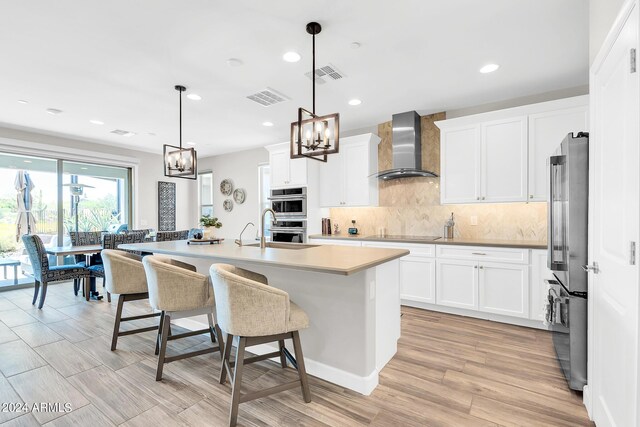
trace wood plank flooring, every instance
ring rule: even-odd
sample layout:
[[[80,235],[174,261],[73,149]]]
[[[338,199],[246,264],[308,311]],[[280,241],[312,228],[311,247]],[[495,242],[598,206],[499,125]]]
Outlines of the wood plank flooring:
[[[311,377],[312,403],[304,404],[299,388],[240,405],[239,425],[255,426],[591,426],[580,394],[569,390],[555,359],[549,332],[403,307],[402,334],[396,355],[380,374],[380,386],[368,397]],[[217,383],[220,357],[210,354],[165,365],[163,382],[155,382],[155,332],[119,337],[117,352],[109,349],[116,303],[86,301],[73,295],[71,283],[49,286],[45,307],[40,311],[31,306],[31,289],[0,292],[0,402],[28,403],[71,403],[71,412],[0,412],[0,423],[9,426],[59,426],[76,425],[107,426],[223,426],[227,424],[230,395],[229,385],[222,386]],[[246,366],[244,378],[248,390],[269,387],[297,377],[292,369],[283,370],[275,363],[267,361]],[[208,337],[203,335],[169,343],[168,353],[206,345]],[[151,312],[146,300],[125,304],[125,316]],[[158,319],[145,319],[124,324],[122,329],[149,326]]]

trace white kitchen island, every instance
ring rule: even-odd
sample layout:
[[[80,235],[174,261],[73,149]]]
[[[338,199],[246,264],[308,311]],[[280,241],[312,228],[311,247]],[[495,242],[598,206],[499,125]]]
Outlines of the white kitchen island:
[[[366,395],[370,394],[378,384],[378,374],[396,352],[400,329],[399,258],[408,254],[408,250],[335,246],[329,245],[317,246],[307,245],[302,249],[238,246],[232,243],[216,245],[188,245],[186,241],[120,245],[120,248],[170,256],[196,266],[199,272],[207,274],[212,263],[226,263],[264,274],[271,285],[289,293],[291,299],[307,313],[310,319],[310,327],[300,332],[307,373]],[[262,354],[276,350],[275,346],[262,345],[249,348],[252,353]],[[203,324],[190,322],[194,329],[207,326]]]

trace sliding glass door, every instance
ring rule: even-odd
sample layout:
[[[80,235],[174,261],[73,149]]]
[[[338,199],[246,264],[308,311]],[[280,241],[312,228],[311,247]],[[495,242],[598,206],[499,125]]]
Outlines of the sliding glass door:
[[[33,282],[30,262],[21,240],[22,234],[36,234],[40,236],[45,246],[70,246],[69,231],[116,231],[121,227],[129,224],[132,212],[131,199],[131,168],[109,166],[30,156],[0,153],[0,208],[0,290]],[[73,256],[63,260],[49,257],[50,264],[54,265],[58,262],[73,263]]]

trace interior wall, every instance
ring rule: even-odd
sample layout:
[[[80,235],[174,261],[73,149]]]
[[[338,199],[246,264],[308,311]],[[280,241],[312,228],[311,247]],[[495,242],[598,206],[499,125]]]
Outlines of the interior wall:
[[[590,64],[592,64],[596,56],[616,18],[622,6],[626,0],[589,0],[589,56]]]
[[[195,218],[197,194],[196,181],[164,177],[162,147],[158,146],[158,154],[114,147],[103,144],[70,138],[39,133],[26,130],[0,127],[0,137],[23,141],[48,145],[55,153],[56,147],[86,151],[90,151],[97,157],[103,157],[107,159],[111,156],[121,156],[138,162],[138,182],[134,184],[134,199],[137,199],[137,208],[134,200],[133,228],[152,228],[157,229],[158,221],[158,208],[157,185],[158,181],[168,181],[176,183],[176,229],[187,229],[197,225]],[[62,153],[60,157],[65,158]]]
[[[257,226],[259,222],[258,177],[258,165],[262,163],[268,163],[269,159],[267,150],[262,148],[248,150],[199,159],[199,171],[209,170],[213,172],[213,192],[214,214],[223,225],[216,233],[217,237],[233,240],[237,238],[245,225],[249,222],[253,222]],[[226,212],[222,206],[225,199],[233,200],[233,196],[224,196],[220,191],[220,182],[225,179],[232,179],[235,188],[243,188],[246,193],[246,201],[242,204],[233,203],[233,208],[232,212]],[[247,239],[256,234],[256,228],[250,228],[244,238]]]

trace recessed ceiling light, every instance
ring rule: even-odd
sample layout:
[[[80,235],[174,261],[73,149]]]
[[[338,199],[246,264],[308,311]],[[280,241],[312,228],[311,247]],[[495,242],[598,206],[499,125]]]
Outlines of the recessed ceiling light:
[[[23,104],[28,104],[28,101],[24,100],[19,100],[16,102]]]
[[[22,162],[27,163],[32,163],[32,161],[30,160],[25,160]]]
[[[197,145],[196,144],[195,142],[188,141],[190,142],[186,142],[186,145],[193,146]]]
[[[155,137],[156,135],[156,134],[152,132],[148,132],[147,135],[150,136]]]
[[[57,115],[63,112],[62,110],[51,108],[49,108],[45,111],[49,114],[53,115]]]
[[[359,99],[352,99],[348,101],[348,104],[352,106],[357,106],[361,104],[363,102]]]
[[[272,127],[273,125],[273,123],[268,121],[266,121],[262,123],[262,125],[268,127]]]
[[[81,167],[81,170],[86,170],[89,168],[85,167]]]
[[[286,52],[283,56],[283,60],[287,62],[291,62],[292,63],[297,62],[301,60],[301,55],[296,52],[290,51],[291,52]]]
[[[351,48],[353,49],[357,49],[361,47],[361,43],[357,42],[352,42],[350,45]]]
[[[91,124],[100,125],[104,125],[104,122],[100,120],[94,119],[93,119],[89,121]]]
[[[497,70],[500,66],[497,64],[488,64],[484,66],[479,70],[480,73],[484,73],[484,74],[493,72]]]
[[[188,98],[192,100],[198,101],[202,99],[202,97],[194,93],[191,93],[187,95],[187,99]]]
[[[226,62],[228,66],[233,67],[237,67],[243,65],[243,61],[237,58],[229,58]]]

